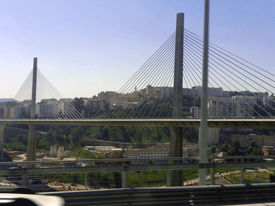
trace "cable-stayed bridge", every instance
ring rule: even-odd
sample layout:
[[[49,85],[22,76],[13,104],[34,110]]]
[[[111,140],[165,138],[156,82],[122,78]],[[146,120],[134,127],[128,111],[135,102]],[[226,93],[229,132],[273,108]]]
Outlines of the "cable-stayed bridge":
[[[36,94],[35,92],[36,98],[36,118],[45,119],[79,119],[84,118],[76,109],[73,105],[73,99],[64,98],[63,96],[50,82],[42,73],[37,67],[36,78]],[[18,101],[22,102],[22,106],[16,108],[21,112],[13,112],[17,114],[9,118],[18,119],[23,119],[21,118],[27,119],[31,117],[30,112],[31,112],[30,107],[32,96],[32,86],[34,77],[33,76],[34,74],[33,69],[25,80],[15,96],[14,99]]]
[[[101,103],[101,109],[95,114],[91,120],[86,120],[78,113],[72,113],[75,109],[68,100],[64,110],[60,109],[59,102],[51,100],[49,106],[50,115],[44,119],[35,119],[35,100],[46,98],[56,98],[51,95],[57,95],[59,99],[63,99],[37,68],[37,60],[33,70],[15,97],[23,101],[26,87],[32,100],[30,118],[22,120],[0,120],[0,133],[2,137],[4,124],[28,124],[30,128],[30,134],[28,152],[28,160],[35,160],[35,128],[36,124],[85,125],[108,125],[131,126],[156,126],[169,127],[171,135],[170,157],[182,157],[182,141],[181,137],[184,127],[200,127],[200,97],[203,92],[203,62],[204,56],[202,39],[187,29],[183,29],[183,25],[177,25],[177,31],[170,36],[165,42],[123,86],[120,90],[114,93],[108,98],[103,99]],[[273,96],[274,90],[274,75],[267,69],[261,68],[211,43],[209,47],[208,98],[207,104],[208,110],[208,126],[219,128],[274,128],[275,100]],[[181,185],[182,179],[178,172],[172,173],[170,185]],[[186,115],[185,109],[192,107],[192,114]],[[187,105],[183,108],[183,103]]]
[[[245,118],[274,118],[275,113],[274,82],[274,74],[267,70],[253,64],[213,44],[210,44],[209,53],[209,103],[208,107],[209,118],[228,118],[232,119]],[[142,119],[151,118],[172,118],[172,112],[173,89],[174,83],[175,34],[174,32],[165,42],[144,64],[119,90],[111,94],[109,98],[104,99],[101,103],[101,108],[98,112],[94,114],[93,119],[118,119],[125,118],[129,119],[136,118]],[[194,98],[200,97],[202,90],[202,74],[203,40],[195,34],[185,28],[183,42],[184,47],[183,64],[183,103],[185,107],[192,107],[193,100],[188,99],[188,95]],[[62,118],[71,119],[79,119],[83,118],[72,104],[72,100],[64,98],[42,73],[38,68],[37,71],[37,77],[36,102],[45,103],[48,101],[48,115],[43,118],[54,119]],[[21,101],[31,99],[33,72],[30,73],[13,99]],[[184,115],[180,118],[199,118],[199,115]],[[62,108],[57,100],[64,102]]]

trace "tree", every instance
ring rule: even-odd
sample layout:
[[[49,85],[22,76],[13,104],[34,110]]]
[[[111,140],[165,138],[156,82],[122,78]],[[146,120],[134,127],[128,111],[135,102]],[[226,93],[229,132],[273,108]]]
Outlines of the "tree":
[[[183,134],[182,138],[188,141],[188,142],[197,143],[198,141],[198,130],[195,128],[186,128]]]
[[[76,127],[78,128],[72,128],[71,130],[71,134],[73,138],[72,139],[73,143],[75,144],[80,142],[82,136],[82,132],[81,127]]]
[[[17,135],[16,137],[18,141],[25,145],[28,145],[28,137],[26,135],[20,134],[21,135]]]
[[[193,98],[189,95],[183,95],[182,98],[182,106],[185,107],[191,107],[192,106]]]
[[[246,153],[250,155],[251,154],[255,151],[256,147],[256,143],[255,140],[250,141],[249,143],[246,147]]]
[[[77,98],[74,98],[73,104],[77,111],[81,114],[83,110],[84,111],[85,110],[84,103],[83,99],[79,98],[75,97]]]
[[[211,145],[210,147],[210,151],[213,153],[215,153],[216,149],[216,146],[215,145]]]
[[[109,140],[109,132],[108,127],[104,127],[103,130],[103,139],[105,140]]]
[[[230,149],[229,143],[225,141],[223,145],[221,145],[221,151],[224,152],[229,153],[229,149]]]
[[[192,104],[196,107],[200,107],[201,103],[201,97],[198,97],[194,98],[194,104]]]
[[[135,140],[136,138],[136,144],[138,148],[143,148],[144,146],[142,139],[143,135],[144,135],[144,131],[142,131],[142,128],[138,127],[136,131]]]
[[[229,151],[229,155],[235,156],[235,155],[239,156],[237,155],[243,155],[243,154],[242,150],[240,146],[240,142],[236,141],[234,141],[231,146]]]

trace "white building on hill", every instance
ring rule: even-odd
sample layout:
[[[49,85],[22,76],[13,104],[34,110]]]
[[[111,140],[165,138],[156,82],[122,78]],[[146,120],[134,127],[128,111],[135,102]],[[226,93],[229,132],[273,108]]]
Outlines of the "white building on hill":
[[[164,164],[168,162],[168,160],[164,160],[169,157],[169,150],[163,149],[132,149],[127,151],[123,154],[124,158],[132,159],[135,160],[140,159],[138,160],[147,159],[151,159],[155,163],[160,163]],[[137,164],[142,163],[142,164],[147,163],[148,165],[148,160],[146,161],[134,161],[130,162],[133,164]],[[187,152],[183,152],[183,158],[187,158],[188,157],[188,153]],[[187,160],[183,162],[187,164]],[[155,159],[160,159],[158,160],[154,160]]]

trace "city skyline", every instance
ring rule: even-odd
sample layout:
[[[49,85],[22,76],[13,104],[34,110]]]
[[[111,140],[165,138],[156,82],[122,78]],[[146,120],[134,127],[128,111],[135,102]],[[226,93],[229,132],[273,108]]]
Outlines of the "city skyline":
[[[38,57],[38,67],[65,98],[84,97],[91,97],[102,91],[118,91],[121,87],[163,43],[175,30],[176,13],[181,12],[185,13],[185,28],[201,36],[203,31],[203,11],[204,1],[118,1],[114,2],[108,1],[95,2],[85,1],[76,2],[72,1],[58,2],[49,1],[45,2],[17,1],[0,1],[0,26],[3,31],[0,35],[1,71],[1,98],[13,98],[32,68],[33,57]],[[211,1],[210,10],[210,41],[235,54],[273,73],[274,57],[274,38],[273,38],[275,18],[273,14],[275,3],[271,1],[250,1],[248,3],[237,1]]]

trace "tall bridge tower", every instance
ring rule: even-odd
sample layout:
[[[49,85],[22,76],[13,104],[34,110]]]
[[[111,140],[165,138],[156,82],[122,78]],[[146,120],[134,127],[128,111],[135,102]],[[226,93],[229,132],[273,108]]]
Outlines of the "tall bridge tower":
[[[182,119],[182,92],[183,84],[182,86],[183,78],[183,43],[184,21],[184,13],[178,13],[177,15],[176,32],[175,55],[174,81],[173,96],[173,114],[172,118],[178,119]],[[170,145],[170,149],[169,153],[170,157],[182,157],[182,138],[183,128],[181,127],[170,126],[169,128],[171,136]],[[170,171],[168,174],[167,186],[181,186],[183,181],[182,172],[179,170],[175,171]],[[180,161],[173,161],[173,163],[180,163]]]

